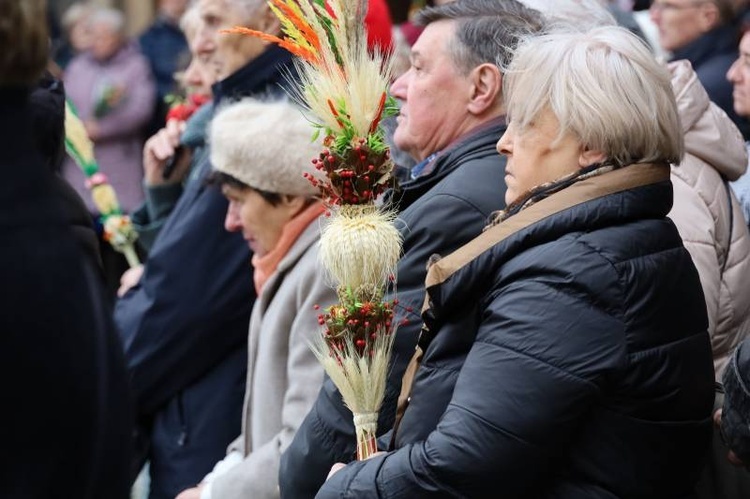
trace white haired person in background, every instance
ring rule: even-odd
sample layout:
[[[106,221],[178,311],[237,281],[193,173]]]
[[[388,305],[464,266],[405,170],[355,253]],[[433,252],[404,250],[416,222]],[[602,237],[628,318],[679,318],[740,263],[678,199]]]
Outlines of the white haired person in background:
[[[135,45],[126,35],[124,13],[114,9],[98,7],[92,13],[88,21],[92,39],[90,48],[73,59],[65,71],[64,80],[68,98],[74,105],[94,145],[94,153],[100,169],[115,190],[123,210],[130,214],[143,201],[142,132],[151,115],[156,95],[156,88],[148,62]],[[128,268],[125,258],[101,238],[100,243],[107,286],[113,298],[119,285],[120,277]],[[98,212],[92,200],[85,175],[72,159],[67,158],[62,167],[63,175],[84,200],[93,216],[98,218]]]
[[[337,301],[318,259],[319,221],[326,208],[316,196],[318,191],[302,174],[315,172],[309,161],[319,153],[319,144],[311,141],[312,127],[299,110],[288,102],[263,102],[247,100],[225,108],[213,120],[210,133],[213,174],[229,203],[224,227],[231,232],[240,232],[253,252],[254,281],[257,295],[250,322],[247,378],[241,435],[230,445],[228,454],[198,486],[181,493],[177,499],[272,499],[279,496],[278,478],[279,460],[317,396],[323,380],[323,370],[310,348],[310,342],[320,331],[315,306],[325,308]]]
[[[672,203],[669,163],[679,162],[683,154],[682,134],[668,72],[656,62],[643,42],[622,28],[606,27],[583,33],[556,33],[533,38],[519,48],[504,78],[509,125],[497,148],[506,157],[507,209],[497,214],[490,226],[469,244],[433,264],[428,273],[423,332],[413,362],[414,376],[404,378],[401,411],[389,451],[365,461],[335,466],[317,498],[434,497],[475,497],[534,498],[629,497],[664,499],[689,497],[702,467],[710,437],[714,379],[706,313],[698,275],[674,225],[666,218]]]

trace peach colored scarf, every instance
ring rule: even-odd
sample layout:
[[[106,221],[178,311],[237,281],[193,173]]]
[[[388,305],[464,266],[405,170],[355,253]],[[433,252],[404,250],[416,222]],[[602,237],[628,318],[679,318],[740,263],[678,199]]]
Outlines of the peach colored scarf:
[[[260,295],[263,288],[268,279],[276,270],[278,265],[302,232],[308,227],[310,223],[316,219],[325,211],[325,207],[319,202],[315,202],[298,214],[284,225],[280,238],[275,247],[265,255],[261,257],[253,255],[252,260],[252,264],[254,268],[254,283],[257,295]]]

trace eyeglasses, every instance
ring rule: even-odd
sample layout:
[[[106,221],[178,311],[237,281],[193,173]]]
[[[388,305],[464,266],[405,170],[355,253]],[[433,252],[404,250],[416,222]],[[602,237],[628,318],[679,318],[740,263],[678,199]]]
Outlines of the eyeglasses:
[[[684,4],[680,4],[666,1],[665,2],[659,1],[654,1],[650,6],[650,10],[659,11],[665,11],[674,10],[674,11],[697,7],[701,5],[709,2],[705,0],[701,1],[696,1]]]

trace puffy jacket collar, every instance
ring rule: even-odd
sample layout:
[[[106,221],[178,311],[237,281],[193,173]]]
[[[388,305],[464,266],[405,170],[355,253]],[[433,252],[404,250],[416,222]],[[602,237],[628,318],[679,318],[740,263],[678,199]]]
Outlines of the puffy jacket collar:
[[[279,93],[283,87],[282,83],[285,74],[293,75],[292,54],[281,48],[272,44],[260,55],[212,87],[215,105],[227,99],[235,99],[254,94],[258,94],[266,91],[272,94]]]
[[[669,180],[670,170],[668,165],[636,164],[583,180],[557,192],[487,230],[457,251],[439,260],[430,267],[426,280],[427,294],[423,311],[423,318],[427,327],[432,330],[435,322],[440,320],[442,309],[461,309],[466,300],[481,296],[498,269],[507,261],[528,248],[552,241],[572,232],[589,231],[633,220],[666,216],[672,205],[672,187]]]
[[[672,85],[677,102],[679,114],[685,139],[686,152],[697,157],[716,169],[721,175],[733,181],[743,174],[747,166],[747,153],[742,135],[730,118],[719,107],[712,103],[705,89],[699,80],[689,61],[682,60],[668,64],[672,77]]]

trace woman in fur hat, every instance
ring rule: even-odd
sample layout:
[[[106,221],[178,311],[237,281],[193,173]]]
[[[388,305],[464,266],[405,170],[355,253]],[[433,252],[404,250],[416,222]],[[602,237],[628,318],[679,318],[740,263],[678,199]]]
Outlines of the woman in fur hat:
[[[215,178],[229,202],[224,226],[228,231],[240,233],[253,252],[254,281],[258,297],[252,312],[248,342],[249,354],[242,434],[231,444],[228,454],[199,485],[180,494],[178,499],[199,498],[278,498],[278,468],[280,458],[316,397],[323,379],[323,371],[308,345],[319,330],[316,308],[329,306],[336,301],[335,291],[328,285],[318,261],[319,220],[326,210],[315,196],[317,190],[303,175],[314,173],[310,160],[318,154],[319,144],[311,141],[313,129],[298,109],[288,102],[264,102],[245,100],[224,108],[212,122],[210,136],[212,143],[211,156]]]

